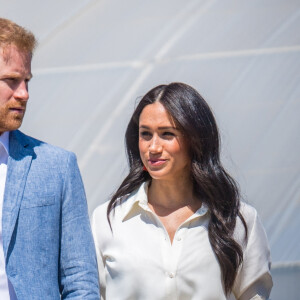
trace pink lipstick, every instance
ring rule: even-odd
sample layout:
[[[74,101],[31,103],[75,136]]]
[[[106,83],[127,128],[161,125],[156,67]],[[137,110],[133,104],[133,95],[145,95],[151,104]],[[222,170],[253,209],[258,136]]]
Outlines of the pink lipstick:
[[[148,162],[150,166],[160,166],[166,162],[166,160],[162,159],[149,159]]]

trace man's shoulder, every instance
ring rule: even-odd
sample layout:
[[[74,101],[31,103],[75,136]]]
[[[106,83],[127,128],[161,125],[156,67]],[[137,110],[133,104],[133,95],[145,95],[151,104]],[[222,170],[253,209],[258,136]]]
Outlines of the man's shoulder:
[[[24,145],[24,147],[31,148],[34,152],[40,156],[55,157],[64,157],[75,156],[75,154],[74,153],[54,145],[48,143],[25,134],[18,130],[11,133],[18,141]]]
[[[29,147],[40,150],[41,151],[49,151],[56,152],[64,154],[72,153],[69,151],[64,149],[46,142],[30,136],[25,134],[22,132],[18,130],[13,133],[17,136],[17,138],[22,141],[23,141],[23,143],[28,145]]]

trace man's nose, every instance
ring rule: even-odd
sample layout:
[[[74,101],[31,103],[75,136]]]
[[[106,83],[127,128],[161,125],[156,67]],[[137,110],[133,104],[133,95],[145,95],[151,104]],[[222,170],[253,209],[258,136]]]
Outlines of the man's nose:
[[[27,82],[23,81],[16,87],[14,94],[14,97],[17,99],[24,101],[27,101],[29,99],[28,84]]]

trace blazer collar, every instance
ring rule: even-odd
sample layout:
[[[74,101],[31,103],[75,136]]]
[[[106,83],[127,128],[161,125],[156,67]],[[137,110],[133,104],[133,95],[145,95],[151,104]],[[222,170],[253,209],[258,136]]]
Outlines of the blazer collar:
[[[9,154],[9,132],[5,132],[0,135],[0,164],[7,164],[7,162]]]
[[[15,227],[19,213],[20,206],[23,194],[28,173],[31,165],[32,157],[34,153],[29,141],[28,137],[23,134],[19,131],[11,131],[9,139],[9,154],[7,166],[7,173],[2,214],[2,227],[3,245],[5,257],[7,257],[7,252]]]
[[[8,155],[9,151],[9,132],[5,132],[1,134],[0,137],[0,142],[3,146],[5,150],[7,153]]]

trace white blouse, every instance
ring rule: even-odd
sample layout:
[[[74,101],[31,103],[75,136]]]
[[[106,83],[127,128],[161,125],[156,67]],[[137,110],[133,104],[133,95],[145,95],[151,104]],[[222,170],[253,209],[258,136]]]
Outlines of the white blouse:
[[[98,259],[101,299],[113,300],[126,299],[157,300],[161,299],[180,300],[194,299],[201,300],[268,299],[272,285],[272,279],[270,273],[270,254],[266,234],[254,208],[244,203],[241,204],[241,212],[248,226],[248,241],[244,240],[244,228],[238,217],[235,232],[235,237],[242,247],[244,255],[244,261],[239,270],[231,295],[226,297],[222,283],[220,267],[209,241],[208,232],[209,211],[204,205],[177,228],[172,245],[168,234],[158,217],[149,209],[147,197],[147,184],[143,183],[139,189],[130,195],[116,207],[115,212],[111,214],[112,232],[109,226],[106,215],[108,203],[103,204],[95,209],[92,219],[92,226]]]

